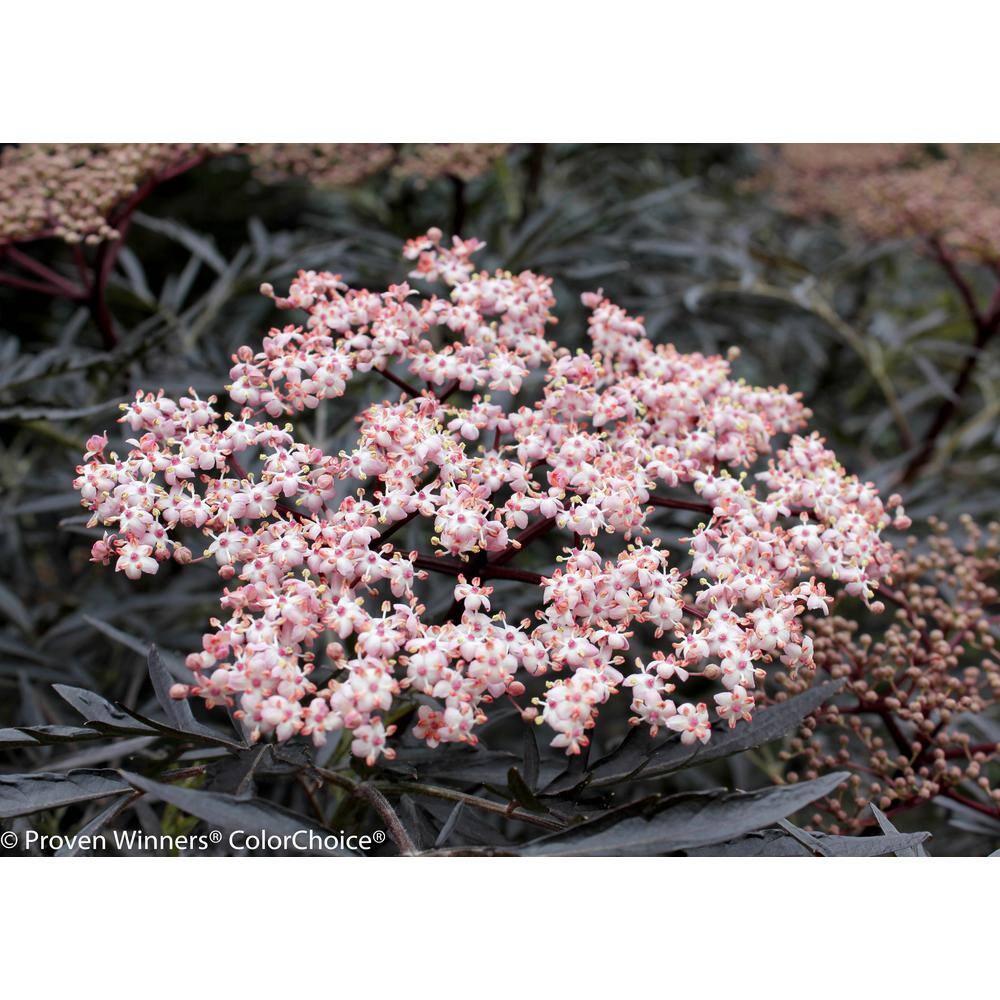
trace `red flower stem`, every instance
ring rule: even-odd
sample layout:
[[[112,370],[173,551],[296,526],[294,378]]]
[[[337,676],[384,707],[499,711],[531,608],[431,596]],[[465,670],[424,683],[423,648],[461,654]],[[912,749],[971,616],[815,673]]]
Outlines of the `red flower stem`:
[[[378,547],[420,514],[419,510],[415,510],[401,519],[395,522],[382,531],[371,547]]]
[[[105,241],[98,249],[95,263],[94,274],[89,296],[89,304],[92,316],[103,336],[106,348],[113,348],[119,341],[106,296],[107,285],[119,250],[115,248],[119,241]]]
[[[3,252],[11,261],[57,288],[62,296],[72,299],[81,299],[86,297],[85,289],[78,287],[55,271],[14,246],[9,246]]]
[[[650,495],[649,502],[652,506],[671,509],[675,509],[699,512],[711,515],[714,511],[714,506],[708,503],[676,499],[655,495]]]
[[[946,750],[944,755],[946,759],[954,759],[970,757],[978,753],[991,754],[996,754],[998,751],[998,743],[983,743],[965,747]]]
[[[454,577],[461,575],[478,576],[481,580],[492,579],[507,579],[531,584],[540,585],[544,579],[541,574],[487,563],[479,571],[473,566],[467,566],[453,560],[418,553],[413,559],[414,565],[418,568]],[[700,619],[705,619],[705,613],[689,604],[684,603],[683,608],[686,613]]]
[[[914,753],[911,743],[920,741],[911,741],[905,734],[889,708],[881,701],[866,703],[860,701],[854,706],[839,706],[838,711],[844,715],[862,715],[866,714],[878,716],[882,721],[899,751],[910,760],[916,760],[924,750],[921,743],[921,749]]]
[[[663,508],[684,510],[698,512],[713,515],[715,509],[714,505],[709,503],[666,497],[656,494],[651,494],[649,500],[650,505]],[[798,517],[804,514],[811,519],[819,520],[812,508],[791,507],[789,516]]]
[[[73,257],[81,283],[84,288],[89,288],[92,280],[83,250],[80,244],[73,244],[72,249]]]
[[[437,397],[439,402],[443,402],[449,398],[459,387],[459,380],[454,378],[451,382],[446,384],[438,395]]]
[[[418,568],[455,577],[466,574],[472,568],[457,561],[418,553],[413,559],[413,563]]]
[[[505,579],[540,585],[543,578],[541,574],[519,569],[514,567],[496,566],[487,563],[480,575],[482,579]]]
[[[374,368],[375,371],[413,397],[418,399],[421,395],[421,391],[408,383],[387,369]]]
[[[954,259],[941,242],[938,237],[931,237],[927,241],[933,255],[955,287],[961,298],[971,321],[977,328],[982,324],[983,317],[976,300],[975,293],[958,267]]]
[[[209,154],[199,153],[181,161],[159,173],[150,176],[118,207],[108,221],[120,233],[116,239],[103,242],[98,249],[92,282],[89,292],[90,308],[95,322],[102,333],[107,347],[114,347],[118,342],[118,336],[106,297],[107,286],[131,223],[132,216],[142,202],[152,194],[159,186],[201,164]]]
[[[420,515],[420,511],[417,509],[385,528],[372,544],[373,549],[378,547],[407,524]],[[438,480],[439,473],[435,466],[431,470],[417,486],[416,492],[419,493]]]
[[[414,565],[418,568],[454,577],[463,576],[468,578],[491,579],[506,579],[539,585],[543,579],[540,574],[519,569],[499,566],[495,567],[489,563],[477,568],[473,563],[465,564],[455,560],[418,553],[414,558]]]
[[[225,456],[225,461],[238,476],[244,480],[249,480],[248,474],[244,469],[241,464],[236,458],[234,453],[231,453]]]
[[[159,173],[150,175],[116,210],[109,221],[114,228],[121,230],[120,223],[129,218],[142,202],[153,193],[157,187],[198,166],[208,158],[210,154],[202,152],[179,161],[173,166],[165,169]],[[117,243],[121,241],[111,241]]]
[[[1000,808],[983,804],[958,793],[950,789],[943,792],[942,796],[987,816],[994,818],[1000,815]]]
[[[46,283],[6,273],[0,271],[0,283],[12,287],[35,292],[51,297],[64,297],[62,289]]]
[[[556,526],[555,517],[548,517],[534,523],[519,534],[511,545],[488,562],[489,567],[502,566],[510,561],[535,539],[547,533]]]
[[[932,456],[939,436],[958,410],[979,360],[989,342],[1000,329],[1000,283],[996,286],[992,300],[985,313],[978,306],[974,292],[952,256],[937,238],[932,238],[928,242],[934,256],[956,288],[976,332],[971,351],[967,356],[947,397],[942,400],[924,436],[918,451],[911,459],[901,477],[903,483],[911,482]]]
[[[891,737],[902,755],[911,760],[915,755],[910,741],[903,732],[896,719],[888,709],[884,709],[878,713]],[[917,755],[922,751],[918,750]]]

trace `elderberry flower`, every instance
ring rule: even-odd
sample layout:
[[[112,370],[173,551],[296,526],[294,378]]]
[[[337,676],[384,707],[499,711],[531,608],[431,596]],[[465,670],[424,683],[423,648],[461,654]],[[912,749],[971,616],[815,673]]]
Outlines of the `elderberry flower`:
[[[402,700],[418,705],[410,735],[428,744],[475,743],[492,703],[513,700],[523,720],[549,726],[553,745],[575,755],[587,747],[601,708],[626,686],[635,724],[676,732],[684,743],[707,742],[713,733],[707,703],[683,701],[682,690],[694,677],[722,684],[713,701],[718,719],[731,726],[753,718],[754,691],[777,663],[790,676],[814,666],[813,646],[802,625],[803,611],[827,610],[827,583],[872,605],[895,567],[883,530],[908,524],[896,496],[883,503],[874,487],[848,474],[818,435],[803,433],[811,413],[787,387],[753,388],[731,373],[730,361],[651,342],[642,323],[598,293],[587,294],[591,351],[571,353],[548,336],[555,321],[552,279],[531,272],[477,271],[472,258],[483,244],[432,230],[405,245],[413,282],[444,284],[444,298],[401,283],[379,293],[349,288],[335,272],[299,271],[285,297],[263,289],[278,308],[301,316],[233,354],[228,387],[232,413],[212,398],[139,392],[119,418],[130,431],[123,454],[110,450],[106,434],[91,436],[75,484],[95,526],[108,528],[91,556],[136,580],[169,559],[188,564],[194,548],[224,581],[219,617],[186,660],[193,679],[171,693],[231,707],[252,739],[306,737],[321,745],[335,732],[348,731],[352,754],[372,764],[395,753],[389,744]],[[403,391],[364,409],[346,450],[331,455],[299,439],[291,419],[345,393],[353,380],[382,375]],[[686,557],[657,537],[655,517],[664,506],[698,511],[702,521],[685,537]],[[533,618],[509,622],[490,581],[519,580],[537,599]],[[523,549],[546,534],[559,538],[558,564],[542,575],[516,565]],[[457,580],[445,620],[432,621],[423,602],[430,572]],[[635,635],[662,640],[663,648],[626,677],[622,669]],[[536,676],[547,686],[528,707],[518,702]]]

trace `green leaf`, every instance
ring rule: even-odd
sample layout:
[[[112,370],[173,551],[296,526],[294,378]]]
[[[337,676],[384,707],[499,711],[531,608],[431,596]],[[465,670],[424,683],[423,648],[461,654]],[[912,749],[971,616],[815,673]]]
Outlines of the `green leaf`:
[[[847,772],[837,772],[809,781],[746,793],[720,794],[716,792],[687,794],[667,798],[653,817],[634,816],[609,826],[600,819],[531,842],[520,851],[525,856],[650,856],[701,847],[732,840],[775,823],[829,793],[848,778]]]
[[[0,818],[11,818],[129,791],[129,785],[113,770],[81,769],[62,773],[41,772],[17,775],[0,775]]]

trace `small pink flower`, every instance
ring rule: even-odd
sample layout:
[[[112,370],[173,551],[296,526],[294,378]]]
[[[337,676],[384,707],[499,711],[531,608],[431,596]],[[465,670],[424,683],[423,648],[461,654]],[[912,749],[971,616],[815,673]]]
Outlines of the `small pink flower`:
[[[696,706],[690,703],[685,703],[678,708],[676,714],[666,720],[666,724],[669,728],[680,733],[681,742],[688,745],[698,741],[706,743],[710,740],[711,732],[707,708],[704,703],[700,703]]]
[[[118,550],[119,556],[115,567],[117,571],[123,572],[131,579],[136,580],[143,574],[155,574],[160,566],[152,556],[152,547],[148,545],[139,545],[132,543],[126,542],[119,545]]]

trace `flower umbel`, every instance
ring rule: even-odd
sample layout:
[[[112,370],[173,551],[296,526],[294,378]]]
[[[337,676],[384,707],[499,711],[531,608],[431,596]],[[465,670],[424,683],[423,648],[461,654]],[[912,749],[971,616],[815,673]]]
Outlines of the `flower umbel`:
[[[94,524],[109,528],[92,556],[136,579],[166,561],[213,561],[224,583],[220,617],[188,660],[193,683],[174,692],[232,706],[255,738],[352,732],[352,752],[370,763],[392,754],[389,715],[403,697],[420,703],[412,733],[429,744],[475,741],[490,704],[503,697],[554,731],[553,745],[575,754],[587,745],[601,706],[628,686],[635,723],[678,732],[684,743],[711,739],[709,704],[729,726],[753,717],[754,691],[773,663],[792,673],[815,662],[801,613],[828,607],[827,581],[870,604],[894,563],[883,529],[909,525],[896,496],[884,504],[873,487],[847,474],[817,434],[802,436],[810,411],[786,387],[755,388],[732,376],[729,360],[652,344],[641,322],[598,293],[589,294],[591,351],[572,353],[547,336],[555,319],[551,279],[531,272],[479,271],[471,260],[481,243],[430,231],[404,247],[414,281],[443,283],[449,294],[422,296],[406,281],[381,292],[348,288],[336,273],[301,271],[284,297],[265,287],[279,309],[302,311],[305,320],[269,331],[260,348],[240,347],[230,368],[230,413],[215,399],[139,392],[120,419],[132,433],[124,457],[108,449],[106,437],[93,436],[75,482]],[[355,446],[334,456],[298,439],[287,419],[344,394],[349,381],[379,372],[403,391],[359,414]],[[649,523],[662,507],[700,510],[706,519],[686,538],[690,559],[680,564]],[[534,620],[507,621],[490,583],[507,578],[538,587]],[[429,622],[419,592],[431,571],[455,578],[455,606],[444,622]],[[543,575],[512,565],[530,543],[552,533],[563,544],[558,566]],[[668,648],[627,677],[623,671],[637,629],[662,638]],[[693,677],[719,680],[722,690],[708,703],[685,701],[679,690]],[[527,679],[552,677],[536,708],[518,704]],[[425,530],[422,550],[393,543],[397,531],[414,520]],[[333,674],[322,687],[311,679],[320,663]]]

